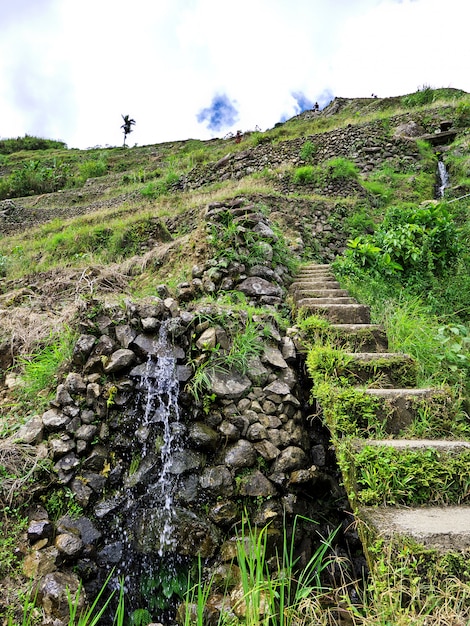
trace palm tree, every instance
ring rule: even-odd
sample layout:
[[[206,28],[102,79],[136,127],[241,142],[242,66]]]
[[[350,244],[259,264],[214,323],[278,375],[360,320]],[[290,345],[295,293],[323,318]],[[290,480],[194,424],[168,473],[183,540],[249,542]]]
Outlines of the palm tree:
[[[126,136],[132,132],[132,125],[135,125],[135,120],[130,118],[129,115],[121,115],[124,121],[123,125],[121,125],[122,130],[123,128],[124,138],[124,142],[123,147],[127,146],[126,145]]]

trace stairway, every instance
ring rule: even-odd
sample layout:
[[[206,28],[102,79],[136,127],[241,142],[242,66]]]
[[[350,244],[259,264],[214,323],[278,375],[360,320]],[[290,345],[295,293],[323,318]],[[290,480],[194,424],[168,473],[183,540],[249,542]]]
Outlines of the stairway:
[[[399,547],[416,543],[441,555],[451,552],[461,554],[470,548],[470,507],[464,504],[470,500],[470,477],[458,468],[470,468],[470,442],[447,439],[421,439],[409,437],[410,428],[422,419],[448,420],[452,402],[444,390],[429,388],[417,388],[413,360],[407,355],[388,352],[388,343],[383,328],[370,322],[370,309],[356,301],[337,283],[329,265],[314,265],[303,266],[289,290],[295,310],[325,318],[331,323],[328,331],[337,345],[342,346],[352,359],[348,369],[353,372],[353,385],[375,401],[376,413],[383,422],[382,437],[370,438],[366,430],[358,437],[343,437],[343,433],[334,431],[338,424],[328,423],[336,449],[345,484],[371,568],[378,557],[377,550],[369,551],[368,544],[382,540],[383,546],[393,542]],[[447,488],[440,494],[438,483],[432,481],[433,472],[442,470],[443,475],[448,471]],[[394,467],[389,484],[381,484],[380,463]],[[306,352],[307,348],[297,336],[296,343],[299,350]],[[371,488],[370,477],[377,473],[375,487]]]

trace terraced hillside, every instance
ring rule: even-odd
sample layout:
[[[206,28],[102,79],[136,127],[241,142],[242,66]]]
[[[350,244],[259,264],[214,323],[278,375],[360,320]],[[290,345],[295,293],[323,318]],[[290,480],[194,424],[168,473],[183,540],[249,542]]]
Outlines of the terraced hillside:
[[[403,452],[396,441],[470,441],[470,96],[458,90],[427,88],[396,99],[336,99],[322,111],[308,111],[264,133],[247,133],[236,139],[190,140],[135,148],[95,148],[86,151],[44,146],[34,150],[14,149],[22,142],[0,141],[0,500],[5,513],[1,520],[0,575],[4,581],[0,613],[14,620],[20,601],[16,589],[25,589],[30,576],[38,586],[42,612],[55,603],[46,594],[44,578],[80,574],[90,598],[123,556],[113,557],[116,545],[105,542],[117,530],[109,525],[110,502],[125,498],[129,511],[142,495],[159,462],[146,460],[147,438],[163,436],[134,427],[127,405],[139,402],[144,359],[158,358],[158,329],[171,327],[184,418],[183,439],[192,449],[176,474],[180,492],[173,495],[194,524],[191,549],[181,539],[178,549],[190,563],[202,541],[206,559],[220,560],[230,529],[242,518],[244,506],[257,527],[268,523],[282,535],[284,527],[295,535],[296,515],[321,518],[321,535],[341,525],[333,550],[341,576],[325,572],[324,585],[346,580],[347,600],[320,607],[321,619],[338,619],[343,610],[358,623],[436,623],[468,618],[468,582],[458,559],[448,571],[438,558],[434,570],[423,574],[421,556],[410,566],[410,542],[398,557],[403,576],[414,580],[413,589],[402,581],[402,602],[380,603],[385,589],[398,593],[398,572],[388,573],[389,586],[375,578],[375,566],[369,553],[369,595],[359,600],[355,580],[366,575],[352,515],[363,507],[466,504],[466,442],[456,452],[421,445],[412,460],[413,443]],[[452,473],[414,491],[409,476],[440,454]],[[84,532],[64,521],[64,515],[86,519],[98,533],[89,546],[83,538]],[[303,563],[316,550],[318,537],[295,542]],[[327,279],[314,286],[308,271],[301,268],[329,264]],[[147,538],[131,562],[144,573],[147,566]],[[449,590],[456,576],[461,584],[458,606]],[[66,616],[49,608],[45,618],[67,624]],[[67,553],[72,536],[83,533],[75,553]],[[375,551],[383,549],[375,530],[368,535]],[[134,547],[124,542],[120,549],[129,560]],[[386,463],[400,465],[395,477],[386,472]],[[450,177],[443,190],[440,161]],[[138,609],[143,591],[132,591]],[[211,521],[193,518],[204,509]],[[196,489],[201,505],[187,494]],[[356,395],[356,383],[369,387]]]

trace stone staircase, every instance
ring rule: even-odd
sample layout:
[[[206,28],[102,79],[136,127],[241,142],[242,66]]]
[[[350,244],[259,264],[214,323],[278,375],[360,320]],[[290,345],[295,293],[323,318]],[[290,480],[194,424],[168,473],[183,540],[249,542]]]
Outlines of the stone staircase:
[[[370,322],[369,307],[360,304],[341,288],[328,265],[307,265],[300,270],[290,290],[295,310],[328,319],[335,334],[335,344],[348,351],[352,359],[350,367],[356,377],[354,383],[366,394],[377,401],[377,412],[383,421],[383,436],[376,438],[358,437],[342,438],[342,433],[334,432],[335,424],[329,424],[349,498],[356,517],[365,552],[371,566],[377,558],[377,551],[369,552],[367,543],[383,540],[383,546],[395,541],[400,545],[417,543],[441,556],[449,552],[463,554],[470,546],[470,507],[464,504],[470,500],[470,476],[460,476],[457,468],[461,459],[463,466],[470,467],[470,441],[455,441],[449,432],[449,439],[426,439],[410,438],[406,431],[416,421],[432,414],[434,419],[447,419],[452,408],[449,396],[444,390],[429,388],[417,388],[413,360],[407,355],[388,352],[388,343],[383,328]],[[373,473],[373,459],[368,465],[362,453],[366,448],[373,458],[376,451],[397,465],[393,481],[402,486],[402,498],[386,497],[380,502],[368,503],[362,490],[364,472]],[[452,462],[456,476],[451,478],[452,493],[435,494],[432,489],[436,485],[426,485],[426,476],[420,476],[420,469],[429,465],[431,459],[439,467]],[[400,457],[412,454],[416,468],[416,478],[412,481],[408,474],[401,474]],[[372,378],[367,373],[371,368],[379,375]],[[347,459],[346,463],[341,462],[340,455]],[[415,494],[410,500],[408,494]]]

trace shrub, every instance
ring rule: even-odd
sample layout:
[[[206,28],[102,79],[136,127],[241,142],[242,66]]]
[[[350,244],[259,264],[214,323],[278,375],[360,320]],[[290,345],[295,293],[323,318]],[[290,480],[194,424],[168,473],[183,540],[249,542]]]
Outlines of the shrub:
[[[82,163],[79,167],[79,176],[81,181],[84,182],[88,179],[93,178],[104,176],[107,172],[108,168],[106,160],[101,158],[97,160],[88,160]]]
[[[294,171],[293,178],[294,183],[304,185],[313,183],[317,180],[316,171],[313,166],[304,166],[298,168]]]
[[[359,171],[355,163],[349,160],[342,157],[338,157],[328,161],[326,165],[328,172],[329,177],[334,180],[341,179],[357,179]]]
[[[434,101],[435,96],[434,91],[431,87],[427,85],[422,85],[424,86],[418,88],[418,89],[415,93],[402,97],[401,101],[403,106],[407,108],[411,108],[425,105],[430,104]]]
[[[38,160],[32,160],[24,164],[22,168],[15,171],[6,178],[0,180],[0,199],[11,198],[53,192],[66,186],[70,174],[69,165],[54,159],[51,165],[44,165]]]
[[[309,140],[308,140],[304,142],[300,151],[300,158],[305,161],[310,161],[316,153],[317,151],[317,147]]]

